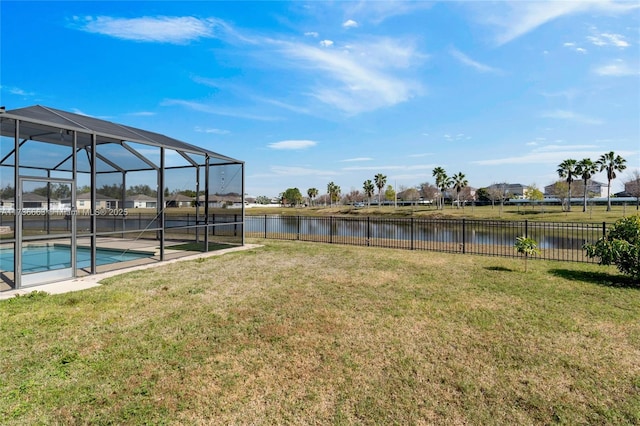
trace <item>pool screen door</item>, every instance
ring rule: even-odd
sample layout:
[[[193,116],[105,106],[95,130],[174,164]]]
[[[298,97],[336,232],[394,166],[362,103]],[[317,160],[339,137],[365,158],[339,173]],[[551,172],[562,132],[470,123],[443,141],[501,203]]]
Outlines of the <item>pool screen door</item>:
[[[22,230],[17,241],[17,266],[20,273],[20,286],[24,287],[73,277],[76,263],[75,219],[74,191],[73,180],[31,177],[22,177],[19,181],[16,204],[16,228]]]

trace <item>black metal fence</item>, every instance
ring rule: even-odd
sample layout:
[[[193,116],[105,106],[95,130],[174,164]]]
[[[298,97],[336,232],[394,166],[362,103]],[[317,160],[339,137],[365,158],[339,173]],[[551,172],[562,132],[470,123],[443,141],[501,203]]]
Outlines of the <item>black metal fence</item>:
[[[364,246],[474,254],[497,256],[520,257],[514,246],[517,236],[533,237],[541,251],[537,258],[552,260],[596,263],[595,259],[588,258],[583,248],[584,244],[594,242],[607,233],[607,223],[566,223],[456,219],[390,218],[367,217],[361,218],[342,217],[266,216],[245,216],[246,236],[269,239],[296,240]]]

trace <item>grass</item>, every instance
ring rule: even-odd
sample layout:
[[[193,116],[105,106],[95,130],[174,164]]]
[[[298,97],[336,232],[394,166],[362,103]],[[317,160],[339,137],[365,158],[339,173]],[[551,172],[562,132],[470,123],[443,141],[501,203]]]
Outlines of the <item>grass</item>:
[[[497,220],[524,220],[554,222],[614,222],[622,217],[636,215],[638,211],[635,205],[628,205],[624,206],[614,205],[610,212],[606,212],[606,205],[589,206],[587,213],[582,211],[582,206],[572,205],[572,212],[562,211],[561,206],[525,206],[507,205],[501,208],[497,204],[495,207],[489,206],[467,206],[463,208],[458,208],[447,206],[443,210],[439,210],[432,206],[406,206],[396,208],[392,206],[358,208],[348,206],[293,208],[288,207],[278,208],[251,207],[245,210],[247,215],[295,215],[318,216],[328,215],[411,217],[454,219],[459,218]]]
[[[0,302],[0,416],[5,424],[248,424],[300,423],[363,424],[638,424],[640,416],[640,288],[611,268],[586,264],[531,261],[526,274],[522,260],[296,242],[262,241],[263,248],[195,261],[182,262],[110,278],[100,288],[54,296],[37,292]]]

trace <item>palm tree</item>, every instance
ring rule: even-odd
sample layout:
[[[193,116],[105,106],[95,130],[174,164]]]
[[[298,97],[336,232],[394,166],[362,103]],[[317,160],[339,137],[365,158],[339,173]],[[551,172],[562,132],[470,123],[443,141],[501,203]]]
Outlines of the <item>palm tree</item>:
[[[558,165],[557,171],[560,178],[565,179],[568,185],[568,206],[567,210],[571,212],[571,185],[577,173],[575,169],[576,167],[577,161],[573,159],[567,159]]]
[[[453,187],[455,188],[457,196],[457,208],[460,208],[459,195],[462,189],[468,185],[468,181],[466,180],[465,175],[461,172],[457,173],[459,174],[453,174],[452,179]]]
[[[327,192],[329,196],[330,202],[330,206],[332,206],[333,198],[334,200],[334,195],[336,188],[337,187],[333,181],[331,181],[327,186]]]
[[[373,182],[370,180],[366,180],[363,184],[363,189],[368,201],[368,206],[370,206],[371,197],[373,196],[375,188]]]
[[[309,196],[309,201],[310,205],[313,205],[313,200],[318,194],[318,189],[314,188],[309,188],[307,192],[308,198]]]
[[[438,200],[438,207],[442,206],[443,208],[444,202],[444,192],[446,189],[447,185],[445,184],[448,178],[444,169],[439,166],[433,169],[432,174],[435,178],[435,184],[437,188],[442,192]]]
[[[608,183],[607,194],[607,211],[611,211],[610,195],[611,181],[616,178],[616,171],[621,171],[626,169],[626,160],[619,155],[615,155],[615,154],[612,150],[608,153],[602,154],[600,158],[596,163],[599,167],[599,171],[601,172],[606,170],[607,174]]]
[[[378,207],[382,206],[381,205],[381,192],[382,190],[385,186],[387,178],[386,176],[380,173],[379,173],[374,176],[375,185],[378,189]]]
[[[583,212],[587,212],[587,203],[588,181],[594,174],[598,172],[598,165],[592,161],[588,158],[585,158],[577,162],[575,169],[575,174],[581,176],[584,184],[583,193]]]

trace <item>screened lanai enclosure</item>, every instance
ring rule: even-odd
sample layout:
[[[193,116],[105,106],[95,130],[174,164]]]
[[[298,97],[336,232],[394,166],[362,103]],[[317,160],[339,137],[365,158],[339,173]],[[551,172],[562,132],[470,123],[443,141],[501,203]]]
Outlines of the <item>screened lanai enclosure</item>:
[[[16,289],[143,264],[155,263],[208,251],[244,244],[244,162],[154,132],[42,106],[33,106],[9,111],[0,110],[0,290]]]

